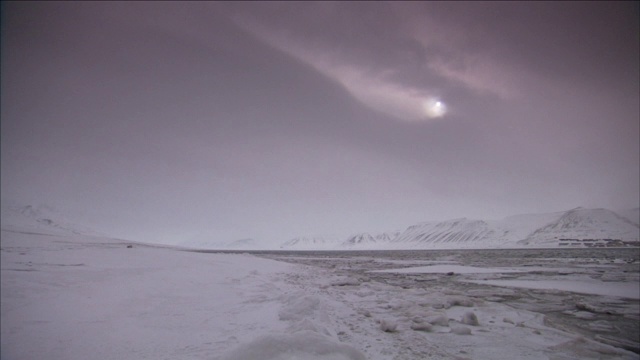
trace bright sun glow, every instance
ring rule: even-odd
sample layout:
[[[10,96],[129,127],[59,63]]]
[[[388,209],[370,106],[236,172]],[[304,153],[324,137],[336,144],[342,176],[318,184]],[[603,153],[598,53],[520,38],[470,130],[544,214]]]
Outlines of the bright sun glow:
[[[432,98],[425,101],[423,105],[426,115],[430,118],[436,118],[443,117],[447,112],[447,107],[445,103],[440,100],[435,98]]]

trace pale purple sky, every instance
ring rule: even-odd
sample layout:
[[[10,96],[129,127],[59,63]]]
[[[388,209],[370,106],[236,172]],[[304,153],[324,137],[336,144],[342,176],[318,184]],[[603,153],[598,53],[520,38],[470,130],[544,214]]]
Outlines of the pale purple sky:
[[[2,52],[1,161],[3,199],[58,207],[100,231],[137,240],[179,243],[194,239],[222,242],[245,238],[281,243],[295,236],[329,234],[343,236],[363,231],[398,230],[417,222],[462,217],[489,219],[513,214],[567,210],[578,206],[626,209],[639,206],[639,31],[637,2],[408,2],[230,2],[63,2],[2,2]]]

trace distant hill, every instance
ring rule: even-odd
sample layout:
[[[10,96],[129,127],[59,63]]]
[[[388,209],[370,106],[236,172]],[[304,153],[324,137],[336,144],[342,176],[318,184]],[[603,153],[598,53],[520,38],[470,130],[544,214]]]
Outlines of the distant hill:
[[[384,249],[448,249],[471,248],[547,247],[574,246],[622,246],[623,241],[636,246],[640,244],[639,240],[640,226],[632,220],[638,213],[638,209],[630,210],[621,215],[606,209],[591,209],[577,208],[562,212],[514,215],[500,220],[482,220],[463,218],[441,221],[433,221],[416,224],[399,233],[384,233],[376,235],[364,233],[354,235],[341,242],[327,241],[321,238],[296,238],[284,244],[281,249],[339,249],[361,250]]]
[[[401,232],[396,232],[388,233],[386,232],[373,235],[366,233],[362,233],[351,236],[341,243],[339,247],[346,248],[377,248],[383,246],[392,242]]]
[[[596,239],[615,239],[623,241],[638,241],[639,226],[626,218],[621,216],[610,210],[604,209],[592,209],[576,208],[566,212],[555,221],[548,224],[536,230],[525,239],[520,241],[521,244],[530,246],[534,245],[553,245],[558,243],[562,239],[570,240],[575,239],[583,240],[588,239],[592,240]]]
[[[485,244],[488,239],[499,239],[502,235],[483,221],[479,220],[472,220],[464,218],[438,222],[427,222],[411,226],[399,235],[392,243],[396,246],[400,247],[417,248],[466,247],[471,244]]]
[[[463,218],[441,221],[429,221],[410,226],[403,231],[373,234],[369,233],[360,233],[342,239],[336,236],[315,236],[297,237],[284,242],[278,247],[267,247],[258,240],[252,239],[243,239],[227,242],[221,241],[211,242],[205,238],[182,245],[209,249],[252,250],[277,249],[282,250],[351,250],[434,249],[485,248],[603,246],[640,246],[639,208],[616,212],[603,208],[593,209],[577,208],[566,211],[550,213],[516,215],[497,220],[483,220]],[[60,235],[80,234],[85,235],[101,235],[89,229],[67,220],[61,212],[47,206],[17,205],[3,201],[1,215],[2,230],[7,231]]]
[[[249,238],[245,239],[241,239],[233,241],[224,245],[223,248],[226,249],[232,250],[249,249],[256,249],[260,248],[260,243],[253,239]]]
[[[632,222],[633,223],[639,226],[640,222],[640,208],[635,208],[633,209],[618,211],[616,213]]]
[[[81,235],[101,235],[94,231],[81,225],[68,221],[64,214],[52,207],[44,205],[17,205],[3,201],[1,213],[1,224],[2,230],[19,232],[49,234],[52,235],[68,235],[72,234]]]
[[[340,242],[338,237],[332,236],[309,236],[307,237],[297,237],[287,241],[280,246],[280,249],[285,250],[323,250],[336,249]]]

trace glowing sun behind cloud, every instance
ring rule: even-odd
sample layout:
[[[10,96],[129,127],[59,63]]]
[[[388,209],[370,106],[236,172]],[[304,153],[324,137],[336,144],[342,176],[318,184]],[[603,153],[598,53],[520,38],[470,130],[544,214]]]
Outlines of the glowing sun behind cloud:
[[[393,76],[396,71],[388,68],[381,69],[361,64],[356,64],[344,58],[341,52],[311,47],[308,42],[304,42],[285,32],[272,30],[257,22],[240,17],[236,17],[234,21],[243,28],[259,37],[275,47],[310,65],[318,71],[340,84],[356,99],[369,108],[398,120],[409,122],[420,122],[438,119],[444,117],[447,112],[447,105],[432,95],[434,90],[427,88],[403,84],[393,80]]]
[[[447,112],[447,108],[446,104],[442,101],[436,98],[430,98],[423,103],[423,107],[426,115],[430,118],[439,118],[444,116]]]

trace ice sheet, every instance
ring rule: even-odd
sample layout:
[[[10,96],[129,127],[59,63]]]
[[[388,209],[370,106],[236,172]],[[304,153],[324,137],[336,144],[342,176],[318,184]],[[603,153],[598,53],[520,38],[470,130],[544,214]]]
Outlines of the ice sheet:
[[[623,297],[634,299],[640,299],[640,284],[636,283],[610,283],[599,281],[584,281],[548,280],[466,280],[469,282],[480,284],[486,284],[505,287],[511,287],[535,289],[561,290],[579,293]]]
[[[462,274],[496,273],[511,273],[520,272],[524,271],[512,268],[484,268],[460,265],[452,265],[445,264],[441,265],[437,265],[423,266],[404,268],[377,270],[371,272],[394,273],[450,273],[450,272]]]

